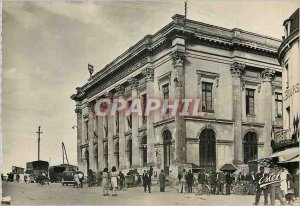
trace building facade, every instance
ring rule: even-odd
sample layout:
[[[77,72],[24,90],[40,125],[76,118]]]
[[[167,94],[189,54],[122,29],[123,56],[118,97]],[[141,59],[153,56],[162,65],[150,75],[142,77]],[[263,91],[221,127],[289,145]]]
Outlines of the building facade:
[[[283,103],[283,130],[277,132],[275,136],[274,143],[273,147],[274,151],[277,151],[285,149],[289,147],[299,146],[299,135],[300,101],[300,95],[299,91],[300,87],[299,83],[300,83],[299,55],[299,8],[283,23],[285,34],[283,41],[278,50],[278,59],[282,67],[282,81],[283,97],[282,95]]]
[[[237,29],[227,29],[186,19],[182,16],[177,14],[170,23],[153,35],[148,35],[90,78],[86,84],[77,88],[77,93],[70,97],[76,101],[77,125],[78,166],[84,171],[88,168],[97,171],[107,167],[117,166],[121,170],[127,171],[131,168],[135,168],[139,171],[153,167],[155,171],[164,168],[169,175],[176,177],[178,172],[183,168],[189,169],[195,167],[217,170],[225,163],[243,164],[251,160],[266,156],[272,153],[271,142],[272,131],[282,129],[282,110],[278,109],[282,95],[282,87],[281,68],[277,59],[280,40]],[[170,111],[165,115],[151,113],[147,116],[134,114],[127,116],[121,111],[113,115],[97,116],[93,111],[94,105],[103,98],[125,98],[129,106],[136,99],[140,99],[144,102],[151,98],[164,99],[200,99],[199,115],[172,115]]]

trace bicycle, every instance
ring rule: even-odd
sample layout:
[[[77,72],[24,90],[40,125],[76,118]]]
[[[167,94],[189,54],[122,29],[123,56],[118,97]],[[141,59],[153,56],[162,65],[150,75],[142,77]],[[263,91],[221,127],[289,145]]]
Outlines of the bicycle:
[[[244,188],[243,184],[238,183],[234,185],[233,185],[232,189],[232,193],[238,195],[240,195],[244,193]]]
[[[193,191],[195,195],[210,195],[211,193],[211,188],[205,183],[201,184],[195,183],[194,186]]]

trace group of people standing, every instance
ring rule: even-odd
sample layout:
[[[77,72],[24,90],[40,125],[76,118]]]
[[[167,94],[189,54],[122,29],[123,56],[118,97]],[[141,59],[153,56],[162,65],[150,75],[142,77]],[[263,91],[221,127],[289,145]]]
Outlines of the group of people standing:
[[[255,201],[254,205],[258,205],[262,192],[264,196],[264,205],[268,205],[268,197],[270,196],[271,205],[275,205],[275,197],[277,196],[279,200],[281,205],[283,205],[287,202],[293,201],[294,197],[297,198],[299,197],[299,169],[293,176],[284,168],[280,168],[274,164],[269,168],[260,167],[260,172],[256,174],[256,181],[257,185]],[[280,178],[279,179],[267,178],[271,176]],[[264,179],[266,179],[271,181],[261,181]]]
[[[222,171],[217,173],[213,171],[212,170],[208,172],[205,170],[199,172],[197,176],[199,178],[195,178],[195,177],[191,170],[187,172],[184,168],[182,172],[178,174],[178,187],[177,189],[179,193],[185,193],[183,192],[192,193],[193,191],[193,186],[196,184],[200,184],[201,187],[205,185],[209,188],[210,188],[210,194],[223,194],[230,195],[230,191],[231,183],[233,182],[234,178],[229,172],[222,172]]]

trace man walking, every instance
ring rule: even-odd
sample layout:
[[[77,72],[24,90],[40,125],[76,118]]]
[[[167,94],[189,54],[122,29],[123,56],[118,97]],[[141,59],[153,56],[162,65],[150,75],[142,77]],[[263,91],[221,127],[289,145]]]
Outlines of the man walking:
[[[267,205],[268,203],[268,190],[267,186],[261,187],[260,186],[259,181],[263,176],[264,178],[268,176],[268,174],[264,171],[264,167],[261,167],[259,173],[257,173],[256,178],[256,182],[257,186],[256,193],[255,201],[254,205],[258,205],[261,195],[262,191],[263,192],[264,198],[264,205]]]
[[[159,180],[160,188],[160,192],[165,192],[166,177],[164,171],[165,170],[161,170],[161,173],[159,175]]]
[[[220,194],[220,192],[223,196],[224,192],[224,188],[225,176],[223,172],[221,170],[218,174],[217,178],[218,186],[217,190],[217,194]]]
[[[147,190],[147,186],[148,188],[148,192],[151,193],[150,189],[149,180],[149,175],[147,171],[145,169],[144,172],[142,176],[144,191],[146,194]]]
[[[285,201],[284,200],[282,196],[281,187],[280,189],[281,183],[279,182],[275,182],[270,185],[270,193],[271,205],[275,205],[275,198],[276,194],[279,200],[281,205],[283,205]],[[270,172],[271,174],[269,175],[273,174],[277,176],[278,172],[279,174],[280,172],[277,166],[275,165],[273,165]]]
[[[81,171],[80,173],[79,171],[78,175],[79,181],[80,186],[79,184],[80,189],[81,188],[83,188],[83,182],[84,176]]]
[[[193,180],[194,178],[193,179],[193,175],[191,171],[190,169],[187,175],[186,182],[187,180],[188,193],[192,193]]]

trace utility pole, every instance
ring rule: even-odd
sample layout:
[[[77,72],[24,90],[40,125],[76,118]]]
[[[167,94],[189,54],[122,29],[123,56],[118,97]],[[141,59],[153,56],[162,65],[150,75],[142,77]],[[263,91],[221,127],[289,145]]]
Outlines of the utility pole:
[[[40,159],[40,134],[44,133],[40,131],[41,125],[40,127],[39,125],[38,130],[36,133],[38,134],[38,162]]]

